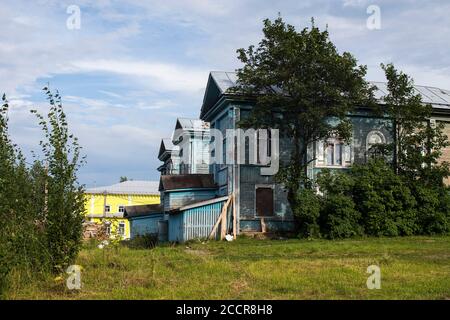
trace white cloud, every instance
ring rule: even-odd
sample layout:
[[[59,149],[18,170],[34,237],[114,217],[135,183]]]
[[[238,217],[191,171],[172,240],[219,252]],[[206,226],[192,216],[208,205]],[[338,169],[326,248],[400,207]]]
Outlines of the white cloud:
[[[430,85],[450,89],[450,50],[447,44],[450,32],[450,22],[446,16],[450,9],[450,4],[439,0],[427,2],[411,0],[392,1],[348,0],[339,1],[329,0],[288,0],[280,2],[256,0],[189,0],[181,1],[151,0],[147,1],[131,0],[120,2],[109,0],[41,0],[34,2],[16,0],[3,3],[0,18],[2,22],[0,52],[0,90],[7,92],[11,102],[11,125],[18,143],[32,146],[39,135],[29,109],[35,106],[41,110],[45,109],[36,94],[45,81],[50,80],[51,84],[61,90],[72,129],[81,139],[89,158],[86,179],[93,180],[96,175],[106,183],[109,175],[119,175],[119,169],[140,171],[156,176],[156,153],[160,137],[169,136],[176,116],[197,116],[209,70],[218,69],[232,70],[240,65],[235,49],[260,42],[263,18],[274,18],[280,11],[285,20],[299,29],[309,25],[310,17],[315,16],[317,25],[323,27],[328,23],[331,37],[340,51],[350,51],[364,64],[369,66],[368,80],[384,80],[379,62],[394,62],[396,66],[414,77],[417,84]],[[82,22],[80,31],[69,31],[66,27],[66,8],[70,3],[81,6]],[[366,7],[370,4],[377,4],[381,7],[382,29],[375,31],[366,30]]]
[[[111,60],[102,59],[98,60],[87,60],[75,61],[70,64],[69,70],[76,72],[106,72],[121,75],[137,77],[145,77],[149,79],[145,81],[152,81],[154,88],[160,91],[179,91],[191,93],[204,87],[208,76],[208,71],[199,69],[172,64],[153,62],[128,61],[124,60]]]

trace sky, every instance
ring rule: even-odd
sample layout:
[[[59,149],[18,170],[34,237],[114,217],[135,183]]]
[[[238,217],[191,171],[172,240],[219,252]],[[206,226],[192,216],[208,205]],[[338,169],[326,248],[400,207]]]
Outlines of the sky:
[[[60,92],[71,130],[79,139],[88,162],[79,173],[80,182],[89,187],[116,184],[121,176],[137,180],[159,180],[159,174],[156,168],[161,164],[157,158],[161,138],[170,137],[177,117],[198,117],[209,72],[214,70],[233,71],[241,66],[236,57],[236,49],[259,43],[262,36],[262,23],[265,18],[275,19],[279,12],[284,20],[300,30],[310,25],[311,16],[320,28],[328,27],[330,37],[340,52],[349,51],[368,68],[367,81],[385,81],[379,64],[391,62],[414,78],[416,84],[434,86],[450,90],[450,1],[391,0],[288,0],[282,1],[244,0],[120,0],[68,0],[2,0],[0,11],[0,93],[6,93],[11,105],[9,115],[11,136],[29,158],[32,150],[39,151],[38,143],[42,136],[35,117],[29,112],[32,108],[44,113],[49,109],[41,89],[48,84],[51,88]],[[379,16],[377,25],[369,23]]]

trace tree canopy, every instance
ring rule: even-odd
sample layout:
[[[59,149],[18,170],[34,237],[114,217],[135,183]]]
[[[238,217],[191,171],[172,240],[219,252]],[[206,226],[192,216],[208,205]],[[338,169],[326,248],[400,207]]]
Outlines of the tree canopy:
[[[351,137],[351,123],[346,116],[358,105],[368,105],[373,102],[373,88],[365,80],[366,66],[357,65],[357,60],[348,52],[340,53],[330,39],[327,30],[321,31],[311,20],[311,27],[305,28],[299,32],[291,25],[285,23],[280,16],[274,21],[264,19],[263,38],[258,45],[238,50],[238,57],[244,66],[237,70],[238,82],[235,91],[255,99],[255,105],[249,117],[241,121],[241,127],[268,128],[280,129],[280,137],[291,137],[293,146],[289,162],[281,165],[278,177],[288,188],[290,203],[294,202],[294,195],[301,186],[308,186],[308,181],[305,174],[308,162],[307,149],[310,144],[334,136],[347,140]]]

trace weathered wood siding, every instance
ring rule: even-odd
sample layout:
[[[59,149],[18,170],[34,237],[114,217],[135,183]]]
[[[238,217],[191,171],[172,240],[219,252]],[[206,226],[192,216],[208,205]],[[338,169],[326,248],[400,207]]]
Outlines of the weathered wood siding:
[[[197,202],[214,198],[216,194],[216,189],[199,189],[197,190],[172,190],[164,192],[164,211],[168,211],[179,208],[183,206]]]
[[[152,234],[157,235],[159,231],[158,222],[164,219],[164,215],[162,213],[153,214],[144,216],[136,217],[129,218],[130,224],[130,234],[131,238],[141,235]]]

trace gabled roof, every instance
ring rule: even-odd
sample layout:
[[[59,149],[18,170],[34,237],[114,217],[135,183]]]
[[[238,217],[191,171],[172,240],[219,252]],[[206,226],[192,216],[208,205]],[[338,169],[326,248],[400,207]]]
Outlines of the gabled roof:
[[[115,184],[110,186],[91,188],[87,189],[85,193],[90,194],[111,194],[134,195],[159,195],[158,187],[159,185],[158,181],[126,181],[124,182]]]
[[[212,78],[218,86],[222,94],[226,93],[228,89],[229,89],[235,86],[237,82],[237,76],[235,72],[219,71],[212,71],[210,74]]]
[[[162,175],[160,180],[159,189],[160,191],[164,191],[182,189],[187,189],[210,188],[217,188],[212,174],[184,174],[182,175]]]
[[[196,131],[200,131],[209,129],[210,125],[209,123],[199,119],[185,118],[178,118],[177,121],[175,129],[191,130]]]
[[[216,103],[224,94],[233,94],[228,90],[236,85],[237,81],[237,77],[235,72],[215,71],[210,72],[210,73],[203,101],[200,117],[202,118]],[[431,104],[435,108],[450,109],[450,90],[439,89],[435,87],[415,85],[415,89],[422,97],[422,101],[427,104]],[[375,92],[375,96],[380,103],[383,103],[383,98],[387,93],[386,83],[382,82],[369,82],[377,86],[377,90]]]
[[[222,95],[226,94],[228,89],[236,85],[237,77],[235,72],[213,71],[209,74],[207,85],[206,87],[200,114],[200,119],[212,108]]]
[[[168,138],[163,138],[161,141],[160,147],[158,155],[158,159],[162,161],[162,157],[166,152],[170,154],[171,153],[175,151],[178,151],[179,147],[174,145],[172,142],[172,139]]]

